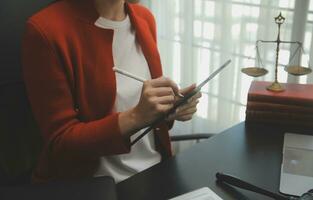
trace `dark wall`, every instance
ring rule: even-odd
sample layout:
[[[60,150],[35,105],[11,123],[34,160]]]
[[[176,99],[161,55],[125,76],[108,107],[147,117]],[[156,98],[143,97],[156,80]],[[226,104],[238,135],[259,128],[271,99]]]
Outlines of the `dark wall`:
[[[20,50],[21,40],[25,24],[26,19],[34,13],[47,5],[54,0],[1,0],[0,3],[0,67],[0,83],[8,81],[17,80],[21,80],[20,65]]]
[[[23,182],[27,182],[29,177],[29,172],[33,167],[41,147],[40,137],[33,118],[25,90],[21,74],[21,42],[26,20],[29,16],[51,3],[54,0],[1,0],[0,3],[0,185],[17,184]]]
[[[21,81],[20,83],[9,84],[0,86],[0,92],[1,96],[0,101],[0,171],[0,185],[15,184],[30,181],[26,179],[30,176],[30,172],[34,165],[41,149],[41,138],[37,127],[32,115],[25,90]]]

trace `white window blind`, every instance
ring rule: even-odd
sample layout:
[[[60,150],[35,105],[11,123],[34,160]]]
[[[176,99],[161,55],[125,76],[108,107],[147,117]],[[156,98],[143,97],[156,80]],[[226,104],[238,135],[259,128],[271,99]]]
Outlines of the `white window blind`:
[[[313,28],[313,2],[308,0],[145,0],[141,2],[149,7],[156,17],[158,29],[158,43],[165,75],[171,78],[183,87],[193,83],[197,83],[201,81],[228,59],[232,59],[232,65],[206,86],[203,90],[203,94],[196,117],[190,123],[177,123],[173,131],[179,133],[211,132],[217,133],[245,119],[245,107],[247,99],[247,94],[250,84],[253,79],[241,73],[240,68],[256,66],[255,42],[259,39],[268,40],[276,40],[277,34],[277,26],[273,20],[281,11],[286,20],[281,30],[281,40],[298,40],[304,43],[304,53],[298,62],[307,67],[310,57],[313,63],[313,52],[310,51],[313,44],[312,36]],[[279,82],[290,82],[313,83],[313,74],[299,78],[288,75],[283,68],[289,63],[290,55],[295,48],[289,45],[281,45],[279,64]],[[266,69],[270,70],[268,75],[254,80],[274,81],[275,44],[263,44],[260,49],[260,54]]]

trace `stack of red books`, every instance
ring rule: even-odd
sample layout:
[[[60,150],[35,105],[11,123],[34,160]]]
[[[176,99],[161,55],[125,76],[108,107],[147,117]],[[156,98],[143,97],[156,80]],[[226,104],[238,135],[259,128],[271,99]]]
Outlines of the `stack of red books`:
[[[266,87],[270,85],[270,82],[258,81],[253,81],[249,89],[247,106],[246,113],[246,121],[263,122],[273,123],[278,124],[284,124],[302,126],[313,127],[313,84],[301,84],[287,83],[282,85],[286,88],[284,92],[272,92],[267,90]]]

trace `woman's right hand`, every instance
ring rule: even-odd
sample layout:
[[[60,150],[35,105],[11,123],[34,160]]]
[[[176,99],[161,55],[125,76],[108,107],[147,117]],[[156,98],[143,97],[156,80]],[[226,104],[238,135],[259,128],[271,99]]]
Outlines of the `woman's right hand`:
[[[140,101],[134,109],[135,114],[137,117],[138,123],[143,127],[145,127],[155,120],[160,116],[168,112],[173,106],[175,102],[175,95],[177,95],[179,91],[178,86],[171,80],[168,78],[163,77],[155,79],[149,80],[144,82],[141,95]]]
[[[178,95],[179,89],[177,85],[171,80],[164,77],[150,80],[144,82],[140,99],[138,104],[134,108],[129,110],[125,112],[120,113],[119,118],[119,124],[121,133],[128,139],[128,138],[139,130],[146,127],[160,116],[168,112],[173,106],[175,102],[175,95]]]

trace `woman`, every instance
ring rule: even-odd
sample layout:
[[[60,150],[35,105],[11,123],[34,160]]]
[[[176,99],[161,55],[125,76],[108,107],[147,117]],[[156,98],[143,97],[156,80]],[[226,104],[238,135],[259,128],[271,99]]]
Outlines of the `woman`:
[[[196,107],[200,94],[187,104],[179,109],[171,116],[133,146],[130,148],[130,141],[141,133],[144,128],[162,114],[170,110],[177,99],[174,94],[186,93],[194,88],[194,85],[179,91],[177,85],[167,78],[162,77],[162,72],[160,59],[156,44],[156,30],[154,18],[148,10],[137,4],[131,4],[122,0],[59,0],[28,19],[23,48],[23,72],[29,98],[36,119],[44,139],[45,145],[33,175],[33,180],[37,182],[108,175],[114,177],[117,182],[121,181],[159,162],[165,158],[171,156],[171,152],[168,131],[172,124],[172,120],[188,121],[196,111]],[[115,65],[146,79],[143,85],[132,79],[115,74],[112,69]]]

